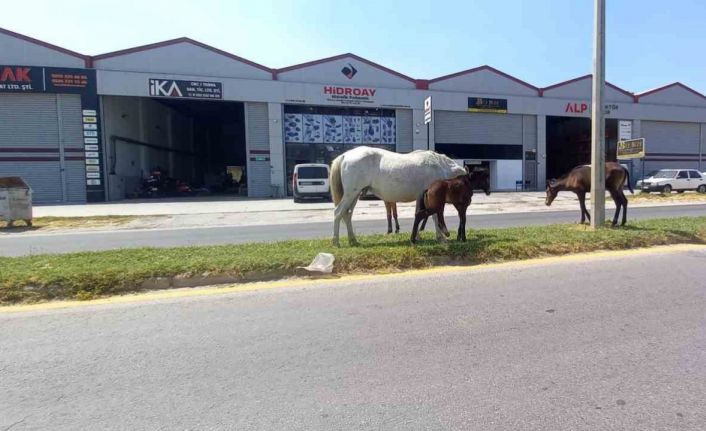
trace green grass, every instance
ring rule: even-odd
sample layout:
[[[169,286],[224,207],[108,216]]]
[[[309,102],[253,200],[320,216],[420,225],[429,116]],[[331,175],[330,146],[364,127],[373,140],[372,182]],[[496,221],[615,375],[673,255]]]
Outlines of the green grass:
[[[240,281],[274,278],[302,274],[296,267],[307,265],[318,252],[331,252],[336,256],[335,273],[385,272],[453,263],[472,264],[522,259],[589,251],[622,249],[680,243],[706,243],[706,217],[694,217],[630,222],[627,227],[592,231],[584,226],[573,225],[471,230],[466,243],[452,241],[440,245],[428,233],[417,246],[410,245],[408,234],[362,236],[358,248],[344,245],[340,248],[331,247],[330,240],[288,241],[280,243],[158,249],[150,248],[58,255],[43,255],[14,258],[0,258],[0,304],[43,301],[54,299],[83,299],[147,289],[154,280],[163,279],[162,287],[168,287],[174,278],[181,278],[221,276]]]

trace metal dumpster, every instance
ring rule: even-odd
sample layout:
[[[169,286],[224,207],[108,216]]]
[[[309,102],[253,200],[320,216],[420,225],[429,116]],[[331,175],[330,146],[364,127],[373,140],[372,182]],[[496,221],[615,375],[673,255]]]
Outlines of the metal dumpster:
[[[0,177],[0,220],[6,221],[8,227],[12,226],[16,220],[23,220],[28,226],[32,226],[32,191],[28,184],[20,177]]]

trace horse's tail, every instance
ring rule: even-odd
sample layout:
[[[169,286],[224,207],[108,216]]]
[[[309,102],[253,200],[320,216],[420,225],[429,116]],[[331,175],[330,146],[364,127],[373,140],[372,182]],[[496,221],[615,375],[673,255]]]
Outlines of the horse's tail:
[[[331,168],[329,176],[329,180],[332,198],[335,205],[337,205],[341,202],[344,192],[341,177],[341,164],[344,158],[344,155],[340,155],[334,159],[331,165]]]
[[[624,170],[626,175],[627,183],[629,190],[631,194],[634,194],[634,191],[631,182],[630,177],[630,173],[628,169],[624,167],[623,168]]]

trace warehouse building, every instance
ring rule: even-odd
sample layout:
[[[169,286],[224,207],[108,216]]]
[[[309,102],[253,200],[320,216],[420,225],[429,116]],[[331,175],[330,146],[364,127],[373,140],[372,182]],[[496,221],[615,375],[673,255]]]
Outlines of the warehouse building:
[[[542,190],[546,179],[555,177],[590,159],[590,74],[541,89],[486,65],[430,80],[415,79],[350,53],[275,70],[187,38],[178,39],[90,57],[0,28],[0,176],[20,175],[30,182],[37,202],[94,202],[135,197],[153,171],[164,172],[197,190],[237,193],[252,197],[280,197],[289,194],[293,165],[306,162],[327,162],[355,145],[369,145],[400,152],[432,148],[466,164],[490,168],[493,190]],[[676,83],[637,95],[608,83],[605,94],[607,158],[614,159],[618,139],[646,138],[647,158],[630,165],[634,178],[643,170],[672,167],[706,169],[706,97],[682,84]],[[434,116],[428,133],[424,122],[423,101],[431,95]]]

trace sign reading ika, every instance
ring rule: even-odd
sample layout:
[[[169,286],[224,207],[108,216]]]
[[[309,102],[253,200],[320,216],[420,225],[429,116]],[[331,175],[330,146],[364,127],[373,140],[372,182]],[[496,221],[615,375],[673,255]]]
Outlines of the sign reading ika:
[[[323,86],[323,92],[329,102],[335,102],[345,104],[370,104],[374,103],[373,97],[376,95],[376,89],[372,88],[344,87],[338,86]]]
[[[190,81],[175,80],[155,79],[149,79],[149,95],[159,97],[182,98],[217,99],[222,99],[222,84],[218,82]]]

